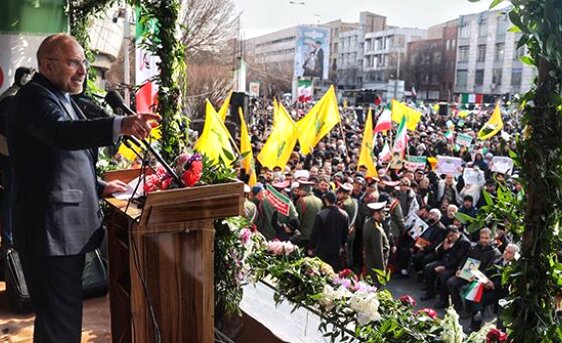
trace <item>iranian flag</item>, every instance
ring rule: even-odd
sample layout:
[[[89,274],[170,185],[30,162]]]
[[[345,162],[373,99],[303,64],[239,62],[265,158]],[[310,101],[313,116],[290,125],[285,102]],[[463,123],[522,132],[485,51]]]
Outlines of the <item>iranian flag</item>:
[[[160,60],[143,46],[143,35],[147,32],[156,31],[155,21],[151,21],[147,23],[141,23],[140,16],[140,9],[136,9],[136,41],[135,76],[135,84],[140,87],[135,94],[136,111],[140,113],[152,113],[156,111],[157,103],[157,96],[158,88],[156,84],[152,78],[159,73],[157,64]]]
[[[313,89],[312,80],[298,80],[298,101],[302,103],[306,103],[312,101],[313,93]]]
[[[385,143],[382,150],[379,154],[379,160],[384,162],[385,161],[390,161],[392,157],[390,149],[388,142],[385,141]]]
[[[391,112],[390,103],[385,106],[385,107],[383,111],[380,115],[373,131],[376,135],[377,132],[392,130]]]
[[[266,190],[267,199],[268,199],[276,210],[281,214],[285,216],[289,216],[290,208],[290,199],[270,185],[267,185]]]
[[[392,151],[392,155],[395,156],[399,155],[404,160],[405,153],[407,146],[407,141],[408,141],[407,137],[406,116],[402,116],[396,135],[396,139],[393,146]]]
[[[468,287],[464,295],[465,299],[471,301],[476,302],[480,302],[483,294],[484,286],[482,282],[477,281],[473,281]]]
[[[51,34],[68,31],[68,20],[65,12],[66,0],[34,1],[10,0],[1,0],[0,5],[0,46],[3,46],[0,50],[0,94],[13,84],[15,71],[19,67],[37,68],[36,53],[41,42]]]

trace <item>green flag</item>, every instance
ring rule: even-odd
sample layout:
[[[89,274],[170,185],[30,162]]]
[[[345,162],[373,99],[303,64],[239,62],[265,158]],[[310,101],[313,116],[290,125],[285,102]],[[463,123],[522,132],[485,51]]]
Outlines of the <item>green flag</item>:
[[[0,50],[0,92],[4,91],[13,83],[15,70],[21,66],[36,68],[37,64],[35,58],[38,47],[45,37],[55,33],[68,32],[68,20],[65,12],[66,0],[43,0],[39,1],[3,0],[0,3],[0,46],[3,46]]]

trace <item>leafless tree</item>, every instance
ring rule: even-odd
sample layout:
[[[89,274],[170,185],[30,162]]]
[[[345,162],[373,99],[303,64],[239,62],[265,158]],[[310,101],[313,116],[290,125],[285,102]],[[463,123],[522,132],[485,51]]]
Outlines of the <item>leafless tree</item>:
[[[185,6],[186,11],[182,21],[182,36],[181,40],[185,47],[187,56],[193,55],[199,51],[218,51],[220,46],[236,34],[234,31],[235,25],[233,25],[236,18],[234,5],[231,0],[184,0],[187,2]]]
[[[186,95],[184,98],[184,110],[192,119],[204,117],[205,109],[205,100],[208,99],[217,107],[220,105],[232,87],[232,67],[230,59],[225,59],[215,53],[205,52],[200,52],[188,58],[187,65]]]

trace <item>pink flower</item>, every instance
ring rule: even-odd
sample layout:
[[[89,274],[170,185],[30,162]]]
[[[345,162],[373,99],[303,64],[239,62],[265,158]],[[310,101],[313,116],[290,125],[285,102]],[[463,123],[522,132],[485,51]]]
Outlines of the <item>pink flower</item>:
[[[426,315],[432,319],[436,319],[437,317],[437,312],[434,310],[430,308],[425,308],[418,310],[416,313],[416,315],[422,314],[422,313]]]
[[[399,298],[399,299],[404,305],[408,305],[414,307],[416,306],[416,302],[415,298],[409,295],[404,295]]]
[[[241,230],[240,235],[241,240],[243,245],[246,245],[249,241],[251,236],[251,232],[249,229],[245,228]]]
[[[506,342],[508,337],[508,335],[500,330],[495,328],[492,328],[487,334],[487,343],[499,343]]]

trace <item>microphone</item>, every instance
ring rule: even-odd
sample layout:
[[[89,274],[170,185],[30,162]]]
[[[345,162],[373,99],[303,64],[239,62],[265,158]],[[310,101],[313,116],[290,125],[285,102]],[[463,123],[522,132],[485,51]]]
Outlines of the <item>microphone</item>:
[[[175,172],[164,159],[150,144],[146,139],[142,139],[141,141],[145,148],[151,152],[154,157],[155,157],[171,176],[177,184],[181,187],[185,186],[182,181]],[[107,92],[105,99],[109,106],[113,108],[120,108],[126,113],[130,115],[137,115],[134,111],[124,104],[124,100],[121,96],[117,91],[112,90]],[[140,147],[141,143],[135,137],[131,136],[126,136],[123,138],[130,140],[134,144]]]
[[[118,92],[114,90],[111,90],[106,93],[105,98],[104,98],[108,105],[113,109],[119,109],[123,110],[124,113],[128,115],[136,115],[136,112],[126,105],[123,98]]]

